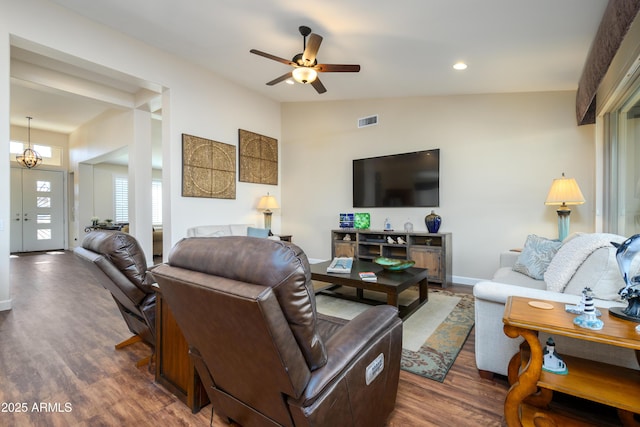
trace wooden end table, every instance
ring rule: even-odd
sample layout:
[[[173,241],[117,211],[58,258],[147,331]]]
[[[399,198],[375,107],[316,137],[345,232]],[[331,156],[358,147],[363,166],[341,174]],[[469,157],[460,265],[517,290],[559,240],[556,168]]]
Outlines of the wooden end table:
[[[160,288],[156,288],[156,343],[155,352],[156,362],[155,381],[163,386],[177,397],[195,413],[199,412],[201,408],[209,404],[209,398],[191,359],[188,353],[189,351],[187,342],[174,317],[168,305],[163,298]]]
[[[428,301],[428,290],[427,269],[413,267],[400,271],[387,271],[375,263],[359,260],[354,260],[350,274],[327,273],[327,268],[332,261],[311,264],[311,279],[339,286],[356,287],[356,297],[354,298],[332,292],[330,288],[319,292],[326,293],[332,296],[378,306],[380,301],[364,298],[364,290],[375,291],[385,293],[387,297],[386,303],[398,307],[400,318],[405,319],[418,309],[421,305]],[[399,306],[398,295],[414,285],[418,285],[419,297],[407,306]],[[377,282],[371,282],[363,281],[359,276],[359,272],[370,272],[377,274]]]
[[[543,301],[551,305],[551,309],[536,308],[529,304],[532,298],[508,297],[503,318],[505,334],[513,339],[521,335],[525,340],[520,351],[511,359],[508,370],[509,380],[512,385],[506,397],[504,409],[507,426],[535,425],[533,419],[546,425],[572,425],[570,420],[561,414],[554,413],[545,409],[551,399],[553,391],[557,391],[617,408],[621,419],[625,424],[634,425],[633,414],[640,413],[640,371],[564,355],[559,351],[569,370],[567,375],[554,374],[542,370],[543,352],[538,337],[540,331],[604,344],[634,349],[638,357],[640,348],[640,334],[635,331],[636,323],[628,321],[609,315],[608,310],[602,309],[603,329],[598,331],[582,328],[572,324],[576,315],[566,312],[564,303]]]

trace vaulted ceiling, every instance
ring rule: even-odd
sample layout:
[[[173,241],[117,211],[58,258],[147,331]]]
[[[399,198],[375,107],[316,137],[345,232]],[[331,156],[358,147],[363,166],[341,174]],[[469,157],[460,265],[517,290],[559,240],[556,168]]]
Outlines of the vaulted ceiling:
[[[204,67],[229,80],[280,102],[291,102],[417,96],[566,90],[575,90],[592,41],[607,4],[607,0],[403,0],[396,2],[361,0],[218,0],[183,0],[179,2],[152,0],[114,0],[99,2],[80,0],[51,0],[58,5]],[[67,133],[106,107],[103,100],[95,101],[90,97],[48,90],[16,79],[12,85],[12,124],[25,124],[25,112],[40,119],[32,122],[34,128],[48,122],[51,129]],[[320,76],[328,91],[320,96],[310,86],[281,84],[269,87],[265,83],[287,72],[288,66],[248,53],[253,48],[287,59],[302,51],[303,40],[298,31],[299,25],[306,25],[324,38],[318,54],[319,63],[361,64],[360,73],[324,73]],[[126,81],[117,89],[135,95],[141,88],[129,87]],[[463,60],[469,68],[457,72],[452,65]],[[17,59],[29,62],[18,49]]]

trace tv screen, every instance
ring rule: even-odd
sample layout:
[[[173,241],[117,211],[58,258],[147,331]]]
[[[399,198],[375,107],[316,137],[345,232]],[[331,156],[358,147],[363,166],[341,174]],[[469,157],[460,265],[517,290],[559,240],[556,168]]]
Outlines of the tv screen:
[[[353,207],[439,207],[439,149],[433,149],[424,151],[353,160]]]

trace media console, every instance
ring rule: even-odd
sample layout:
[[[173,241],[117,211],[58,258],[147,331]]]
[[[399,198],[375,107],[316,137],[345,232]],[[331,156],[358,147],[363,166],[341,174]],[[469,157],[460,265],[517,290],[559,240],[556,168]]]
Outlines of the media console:
[[[428,269],[428,283],[438,283],[444,288],[451,284],[452,270],[452,233],[432,233],[366,230],[362,229],[337,229],[331,231],[332,257],[351,257],[357,259],[370,261],[378,257],[415,260],[415,267]],[[397,243],[399,237],[406,243]],[[388,243],[389,236],[395,243]]]

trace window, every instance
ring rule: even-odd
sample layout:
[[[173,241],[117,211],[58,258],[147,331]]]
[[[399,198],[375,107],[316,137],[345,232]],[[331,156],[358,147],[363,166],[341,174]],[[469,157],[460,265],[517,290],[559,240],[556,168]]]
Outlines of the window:
[[[604,227],[605,231],[626,236],[630,236],[640,232],[640,170],[637,166],[640,162],[640,83],[637,83],[619,105],[617,109],[605,115],[605,125],[607,136],[605,143],[605,158]]]
[[[32,144],[32,149],[36,151],[42,157],[44,165],[57,166],[62,166],[62,156],[63,150],[61,147],[57,147],[39,144]],[[27,147],[28,149],[28,143],[14,141],[10,141],[10,153],[14,155],[22,154]],[[15,160],[14,156],[11,160]]]
[[[162,181],[154,180],[152,183],[152,225],[162,225]]]
[[[115,213],[114,218],[116,222],[128,222],[128,178],[123,176],[116,176],[114,182],[114,201]],[[152,225],[162,225],[162,181],[154,180],[152,183],[151,193],[152,199]]]
[[[120,176],[116,176],[114,182],[114,205],[115,213],[114,218],[115,222],[128,222],[128,178]]]

